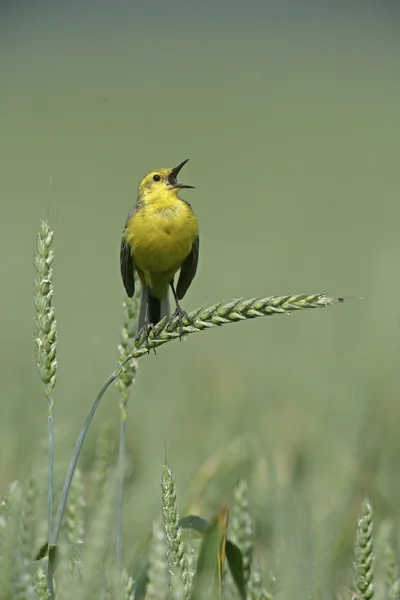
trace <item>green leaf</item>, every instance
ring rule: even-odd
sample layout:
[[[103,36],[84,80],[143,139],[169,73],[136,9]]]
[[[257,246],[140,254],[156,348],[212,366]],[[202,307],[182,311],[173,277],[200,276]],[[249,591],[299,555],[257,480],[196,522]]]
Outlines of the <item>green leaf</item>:
[[[147,592],[149,563],[147,554],[141,553],[137,558],[134,564],[133,571],[131,575],[134,581],[134,600],[144,600]]]
[[[196,573],[194,578],[190,596],[190,600],[203,600],[206,598],[210,600],[220,600],[222,587],[222,573],[225,556],[226,533],[228,518],[228,509],[224,506],[218,513],[211,523],[204,532],[197,563]]]
[[[40,569],[42,569],[45,574],[47,571],[48,562],[48,558],[49,557],[45,556],[44,557],[34,561],[30,561],[26,566],[27,567],[27,571],[33,576]]]
[[[40,548],[37,553],[35,557],[35,561],[37,561],[44,558],[45,557],[47,557],[48,546],[48,542],[46,541]]]
[[[197,532],[202,535],[204,534],[207,529],[210,525],[208,521],[199,516],[195,515],[189,515],[180,519],[178,523],[179,527],[183,529],[189,529]]]
[[[246,590],[244,574],[243,561],[243,556],[241,551],[236,544],[228,540],[227,539],[226,546],[226,556],[229,567],[234,581],[238,591],[242,600],[246,600]]]
[[[42,568],[46,572],[49,565],[53,573],[57,567],[60,553],[60,545],[50,545],[49,550],[46,542],[40,549],[35,560],[30,562],[28,567],[30,572],[34,573],[38,568]],[[82,564],[82,557],[84,550],[84,543],[79,543],[68,546],[69,555],[76,565]]]

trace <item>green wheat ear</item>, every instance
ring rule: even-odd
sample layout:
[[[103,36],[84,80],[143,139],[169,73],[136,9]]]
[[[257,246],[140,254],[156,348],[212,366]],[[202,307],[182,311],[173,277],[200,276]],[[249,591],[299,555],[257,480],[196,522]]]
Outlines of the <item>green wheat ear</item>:
[[[179,519],[176,497],[176,489],[171,470],[166,460],[163,467],[162,486],[162,512],[165,531],[168,547],[168,560],[171,572],[179,569],[184,588],[185,599],[189,597],[193,579],[189,568],[188,561],[184,545],[182,539],[182,530],[178,523]]]
[[[118,346],[119,357],[121,359],[131,353],[135,347],[135,341],[137,321],[139,306],[139,295],[135,294],[133,298],[126,298],[123,304],[123,327],[122,327],[120,343]],[[121,395],[121,409],[124,417],[127,418],[124,413],[129,396],[130,388],[135,379],[138,368],[138,363],[136,359],[132,359],[131,361],[124,365],[124,370],[116,381],[116,385]]]
[[[114,433],[111,428],[109,423],[106,421],[100,424],[95,446],[95,455],[91,478],[95,488],[95,493],[96,499],[100,499],[112,467],[115,462],[116,450],[116,445]]]
[[[112,572],[113,562],[110,559],[110,545],[109,541],[112,535],[113,529],[116,488],[116,478],[114,473],[109,479],[102,498],[91,518],[87,534],[87,546],[84,553],[84,560],[81,572],[81,577],[75,578],[73,588],[68,590],[69,594],[68,598],[76,600],[87,600],[93,598],[102,598],[103,591],[109,587]]]
[[[31,560],[34,553],[34,545],[36,541],[36,519],[37,515],[36,511],[38,496],[38,487],[35,480],[31,476],[23,487],[22,507],[20,521],[20,553],[22,558],[28,561]]]
[[[214,327],[218,327],[230,323],[278,314],[289,314],[294,311],[325,307],[343,302],[343,298],[338,298],[320,294],[302,295],[273,296],[264,298],[240,299],[225,303],[220,303],[207,307],[203,307],[192,312],[183,320],[183,333],[178,318],[171,320],[165,318],[157,324],[154,328],[149,330],[147,343],[144,331],[137,341],[135,350],[129,353],[122,362],[128,361],[134,358],[138,358],[144,354],[148,353],[150,349],[158,347],[171,340],[180,338],[181,334],[186,335]]]
[[[42,220],[37,237],[36,248],[34,260],[36,275],[34,282],[34,302],[36,311],[35,324],[36,356],[40,375],[45,387],[45,396],[51,400],[51,394],[56,381],[57,364],[56,357],[56,339],[57,335],[55,313],[52,302],[54,293],[52,263],[54,259],[54,253],[51,247],[54,235],[48,224]]]
[[[148,584],[147,589],[146,600],[166,600],[169,596],[169,582],[168,571],[167,548],[167,542],[164,529],[159,522],[155,522],[153,526],[153,533],[149,557]]]
[[[56,348],[57,328],[53,303],[53,275],[52,266],[54,254],[51,248],[54,235],[47,222],[42,221],[37,237],[34,261],[36,272],[36,276],[34,280],[34,301],[36,312],[34,323],[37,362],[41,379],[45,385],[45,394],[48,406],[49,444],[48,491],[48,535],[49,543],[52,533],[53,511],[53,481],[54,447],[53,403],[52,392],[55,386],[57,369]],[[54,592],[52,586],[52,568],[49,561],[47,577],[51,596],[54,599]]]
[[[33,581],[34,587],[37,597],[41,600],[50,600],[50,594],[48,590],[47,584],[47,580],[46,575],[43,569],[38,569],[34,577]]]
[[[85,510],[84,487],[83,477],[81,470],[77,468],[74,475],[67,504],[64,525],[67,540],[69,545],[75,545],[83,543],[85,531],[84,508]]]
[[[248,584],[250,577],[253,547],[253,537],[254,533],[252,520],[250,513],[249,492],[247,482],[241,479],[234,490],[234,494],[229,523],[229,537],[241,550],[243,557],[243,567],[245,584]]]
[[[121,600],[134,600],[134,581],[132,577],[128,573],[126,570],[123,570],[121,576],[121,595],[120,593]]]
[[[253,562],[249,581],[248,583],[247,596],[246,600],[272,600],[273,596],[263,587],[260,570],[259,566],[257,562],[253,560]]]
[[[367,498],[363,500],[361,515],[358,520],[354,548],[355,557],[354,564],[354,582],[356,593],[365,600],[372,600],[374,597],[374,581],[373,566],[374,562],[373,545],[373,529],[372,506]]]
[[[33,593],[33,589],[30,576],[27,572],[26,567],[26,561],[21,555],[20,537],[21,531],[20,518],[22,503],[22,486],[15,480],[6,490],[0,505],[0,592],[1,598],[20,598],[24,599]]]
[[[0,556],[4,556],[4,545],[6,538],[6,533],[14,515],[13,511],[15,506],[19,501],[20,495],[20,485],[18,481],[15,481],[8,485],[0,502]]]
[[[400,596],[400,586],[399,571],[396,559],[396,555],[393,546],[394,530],[393,523],[387,520],[380,523],[375,547],[379,553],[381,573],[383,570],[383,581],[380,582],[381,584],[380,594],[376,593],[377,596],[383,597],[387,600],[399,600]]]

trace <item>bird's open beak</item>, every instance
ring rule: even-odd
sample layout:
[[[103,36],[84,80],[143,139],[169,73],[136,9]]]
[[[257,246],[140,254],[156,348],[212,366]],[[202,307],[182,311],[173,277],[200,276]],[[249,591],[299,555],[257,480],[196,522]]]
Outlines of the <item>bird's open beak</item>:
[[[168,180],[172,187],[180,189],[187,188],[194,188],[194,186],[182,184],[177,182],[177,176],[182,168],[188,161],[190,159],[186,159],[181,163],[179,165],[172,169],[168,176]]]

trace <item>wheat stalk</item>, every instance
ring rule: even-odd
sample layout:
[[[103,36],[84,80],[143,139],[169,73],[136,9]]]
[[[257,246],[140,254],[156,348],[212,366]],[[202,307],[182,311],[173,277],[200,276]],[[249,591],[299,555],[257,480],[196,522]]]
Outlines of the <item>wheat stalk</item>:
[[[37,237],[34,261],[36,276],[34,280],[34,301],[36,312],[34,323],[37,362],[41,379],[45,386],[45,394],[48,406],[49,447],[48,492],[48,517],[49,543],[52,530],[53,516],[53,484],[54,450],[53,400],[52,393],[56,382],[57,364],[56,354],[57,328],[53,303],[53,274],[52,265],[54,258],[54,253],[51,248],[54,234],[47,222],[42,221]],[[48,574],[48,582],[51,598],[54,599],[54,591],[52,585],[52,569],[49,561]]]
[[[148,583],[146,597],[147,600],[167,600],[169,594],[168,579],[167,543],[164,529],[159,521],[153,524],[153,533],[149,558]]]
[[[181,571],[175,574],[181,578],[184,588],[184,597],[189,598],[192,582],[191,574],[189,570],[186,552],[182,540],[182,530],[179,524],[179,518],[177,504],[175,483],[173,477],[172,472],[166,459],[164,464],[161,487],[162,489],[162,509],[163,521],[168,548],[167,555],[170,569],[173,573],[178,569]]]

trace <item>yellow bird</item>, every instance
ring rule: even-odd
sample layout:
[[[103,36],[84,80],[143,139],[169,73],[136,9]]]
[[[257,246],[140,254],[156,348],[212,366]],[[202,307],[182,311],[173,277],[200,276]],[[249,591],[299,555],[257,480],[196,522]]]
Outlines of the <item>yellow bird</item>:
[[[177,195],[181,189],[195,187],[178,183],[177,175],[187,162],[188,158],[173,169],[161,168],[148,173],[139,184],[137,202],[128,215],[122,237],[120,255],[121,275],[127,295],[132,298],[135,290],[135,270],[140,280],[142,287],[138,324],[138,337],[145,328],[147,338],[149,326],[153,327],[165,316],[169,316],[168,292],[170,286],[177,306],[173,317],[178,316],[181,336],[183,317],[187,317],[187,313],[181,309],[179,302],[185,295],[196,273],[199,253],[199,234],[197,220],[190,205]],[[180,272],[176,289],[174,282],[175,275],[180,268]]]

